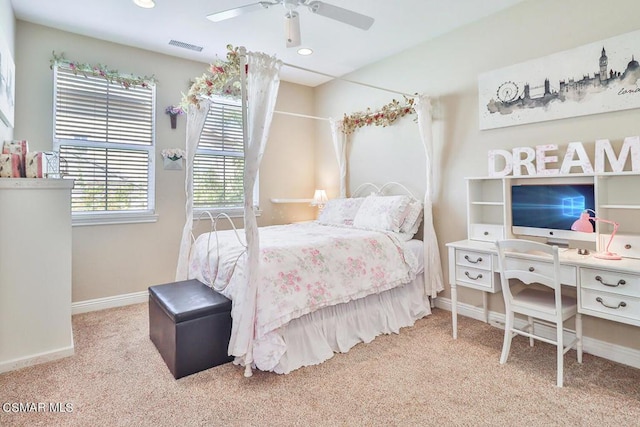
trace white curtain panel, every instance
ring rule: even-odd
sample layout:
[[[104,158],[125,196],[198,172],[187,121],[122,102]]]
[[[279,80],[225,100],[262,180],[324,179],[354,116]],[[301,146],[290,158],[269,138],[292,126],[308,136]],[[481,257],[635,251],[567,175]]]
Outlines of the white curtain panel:
[[[419,131],[425,149],[426,165],[426,187],[424,205],[424,233],[425,251],[424,255],[425,267],[425,275],[428,271],[429,276],[425,278],[425,287],[430,281],[431,297],[433,298],[437,297],[437,293],[444,289],[441,263],[438,243],[437,238],[433,224],[433,218],[432,205],[434,186],[433,180],[438,171],[436,166],[440,163],[435,161],[434,156],[432,121],[432,108],[430,98],[424,95],[420,95],[415,98],[414,107],[417,114]]]
[[[257,278],[259,274],[259,238],[257,222],[255,216],[253,195],[258,172],[268,137],[276,102],[280,80],[279,71],[283,62],[265,54],[249,52],[247,56],[248,73],[246,78],[248,107],[247,112],[248,120],[245,136],[244,199],[244,225],[247,247],[247,274],[242,313],[233,319],[232,332],[229,347],[230,354],[244,359],[244,364],[249,370],[253,359],[253,347],[257,285]]]
[[[334,148],[338,164],[340,175],[340,198],[346,198],[346,188],[347,166],[346,149],[348,137],[343,131],[343,120],[330,119],[330,123]]]
[[[193,214],[193,164],[201,133],[212,101],[208,99],[202,99],[199,106],[190,104],[187,113],[186,138],[186,176],[185,181],[186,203],[185,207],[186,217],[181,242],[175,281],[187,280],[189,257],[192,240]]]

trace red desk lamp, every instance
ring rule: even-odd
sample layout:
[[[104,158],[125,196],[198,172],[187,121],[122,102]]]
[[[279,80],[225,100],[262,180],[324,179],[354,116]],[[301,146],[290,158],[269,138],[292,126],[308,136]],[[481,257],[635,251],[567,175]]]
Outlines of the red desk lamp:
[[[607,223],[613,225],[614,229],[604,251],[594,254],[594,257],[602,259],[613,260],[619,260],[623,258],[620,255],[610,252],[609,248],[614,237],[619,227],[619,223],[598,217],[594,211],[590,209],[586,209],[581,213],[580,218],[573,223],[570,230],[590,233],[594,233],[593,227],[590,221]],[[593,217],[589,216],[589,212],[593,212],[594,216]]]

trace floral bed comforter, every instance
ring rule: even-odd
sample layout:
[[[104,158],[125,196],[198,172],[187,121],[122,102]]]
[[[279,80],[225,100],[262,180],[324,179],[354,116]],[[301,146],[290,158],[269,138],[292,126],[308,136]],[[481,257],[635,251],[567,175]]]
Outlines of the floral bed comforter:
[[[259,228],[260,242],[260,263],[257,294],[254,345],[254,361],[259,369],[270,370],[270,365],[275,365],[287,346],[272,333],[293,319],[321,308],[346,302],[396,287],[415,278],[418,263],[413,252],[404,250],[404,243],[397,239],[393,234],[345,227],[328,226],[312,223],[264,227]],[[216,235],[203,234],[194,242],[188,275],[212,286],[234,301],[231,315],[236,319],[243,307],[237,301],[243,301],[247,273],[244,269],[246,255],[245,250],[233,231],[218,231],[216,251]],[[248,331],[234,331],[234,333],[251,333]],[[239,230],[240,236],[244,242],[244,234]]]

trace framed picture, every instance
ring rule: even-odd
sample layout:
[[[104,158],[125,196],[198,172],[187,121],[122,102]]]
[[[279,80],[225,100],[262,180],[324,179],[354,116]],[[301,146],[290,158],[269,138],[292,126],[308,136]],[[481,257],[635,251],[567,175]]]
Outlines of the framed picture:
[[[479,76],[479,126],[481,130],[623,110],[640,108],[640,31],[625,34],[533,60],[484,73]]]
[[[3,40],[0,40],[0,118],[8,127],[12,128],[14,124],[15,98],[15,65],[11,53]]]

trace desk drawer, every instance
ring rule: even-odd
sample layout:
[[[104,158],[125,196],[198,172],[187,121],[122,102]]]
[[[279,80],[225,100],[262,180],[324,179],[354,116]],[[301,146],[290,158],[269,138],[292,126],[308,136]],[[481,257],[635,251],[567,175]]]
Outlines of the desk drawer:
[[[479,240],[483,241],[494,242],[501,239],[504,239],[504,228],[502,225],[488,224],[470,224],[469,233],[469,238],[473,240]]]
[[[582,288],[580,294],[580,312],[586,314],[633,325],[640,326],[640,298],[599,291],[588,288]]]
[[[492,282],[493,273],[489,270],[485,270],[463,266],[456,266],[456,278],[457,282],[463,282],[462,286],[465,286],[492,292],[493,290],[493,280]]]
[[[544,275],[553,276],[553,263],[551,262],[526,260],[522,259],[514,258],[507,256],[506,259],[506,269],[534,269],[534,271]],[[577,272],[575,266],[565,265],[560,265],[560,276],[562,285],[576,286],[577,280]]]
[[[622,234],[616,234],[615,238],[612,242],[608,250],[623,257],[640,259],[640,236],[636,235]],[[603,251],[610,239],[611,235],[609,234],[602,234],[600,237],[600,247]]]
[[[476,252],[472,251],[460,250],[456,250],[456,264],[460,266],[465,266],[470,267],[475,269],[490,270],[492,269],[492,257],[491,253]]]
[[[625,295],[640,298],[640,276],[636,275],[605,270],[586,268],[580,268],[581,282],[581,287],[614,294]]]

